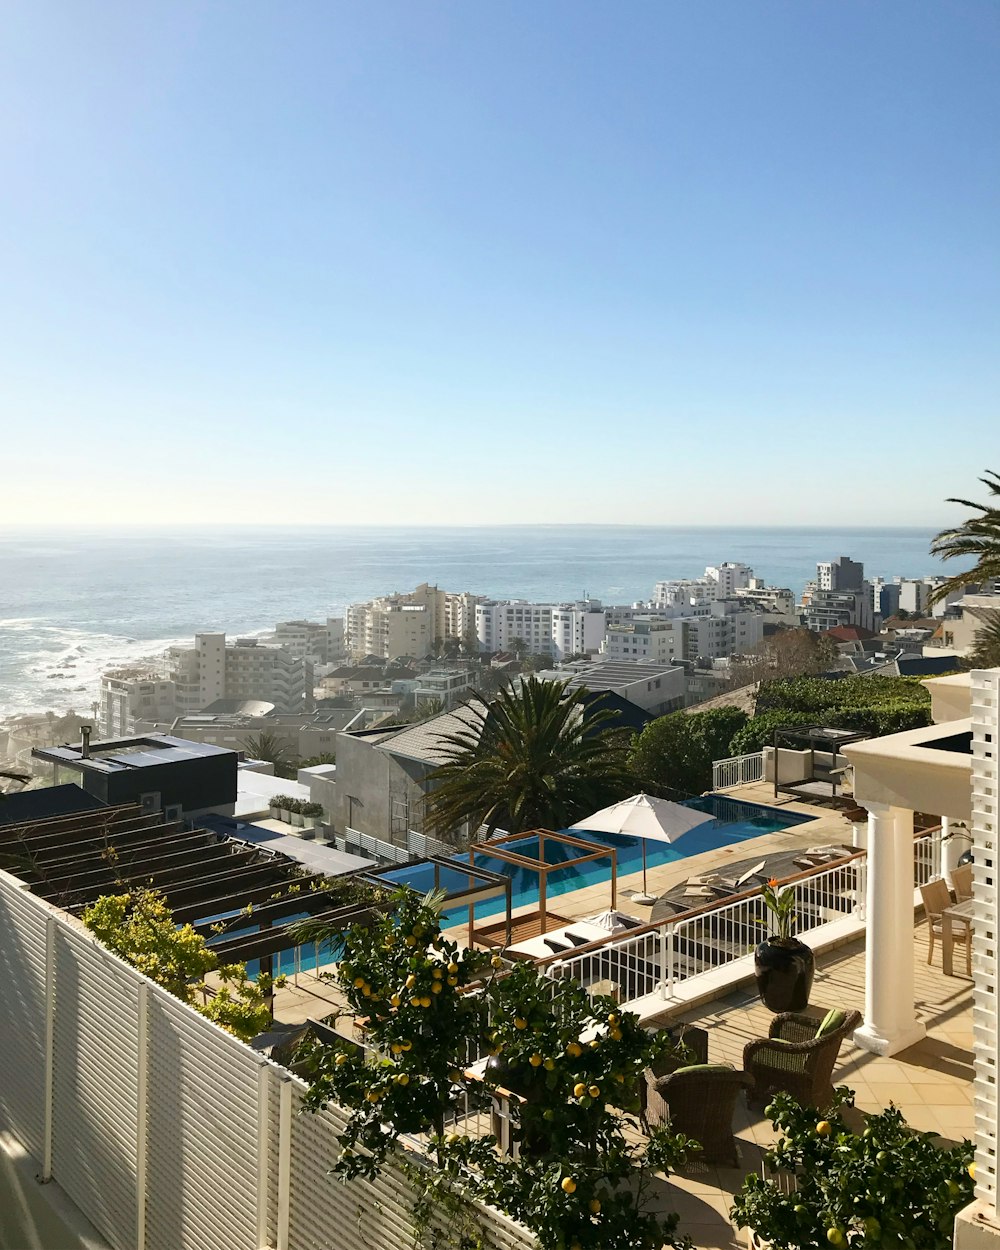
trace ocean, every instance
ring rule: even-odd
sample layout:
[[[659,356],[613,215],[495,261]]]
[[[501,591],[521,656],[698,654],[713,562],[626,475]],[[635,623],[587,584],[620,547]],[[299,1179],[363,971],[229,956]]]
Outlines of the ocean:
[[[656,580],[702,575],[706,566],[728,560],[745,562],[770,583],[799,591],[815,573],[815,562],[846,554],[865,563],[866,575],[921,576],[942,569],[929,555],[930,529],[627,527],[597,525],[467,528],[332,527],[127,530],[0,530],[0,718],[27,711],[91,711],[101,671],[155,655],[174,642],[189,642],[196,630],[224,630],[233,635],[263,632],[281,620],[341,615],[347,604],[428,581],[450,589],[534,600],[574,600],[587,595],[612,604],[650,598]]]

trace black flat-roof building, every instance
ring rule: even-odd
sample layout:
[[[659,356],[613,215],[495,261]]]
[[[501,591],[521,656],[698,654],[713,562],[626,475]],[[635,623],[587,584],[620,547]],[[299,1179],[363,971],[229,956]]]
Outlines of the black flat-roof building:
[[[164,811],[169,820],[210,810],[222,813],[233,810],[237,795],[238,752],[230,749],[161,734],[148,734],[129,738],[33,749],[33,757],[53,764],[56,784],[73,780],[102,804],[114,806],[137,802],[145,812]]]

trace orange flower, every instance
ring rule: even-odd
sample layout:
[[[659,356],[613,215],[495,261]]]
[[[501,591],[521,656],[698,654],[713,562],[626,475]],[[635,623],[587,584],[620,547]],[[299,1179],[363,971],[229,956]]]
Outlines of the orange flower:
[[[779,879],[775,878],[770,878],[767,884],[772,888],[776,887],[779,883]]]

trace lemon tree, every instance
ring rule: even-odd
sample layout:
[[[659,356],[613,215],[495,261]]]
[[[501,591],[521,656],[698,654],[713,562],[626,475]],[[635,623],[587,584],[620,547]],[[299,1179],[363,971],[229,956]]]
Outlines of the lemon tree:
[[[867,1118],[860,1133],[849,1128],[839,1110],[853,1100],[853,1092],[843,1087],[836,1091],[833,1108],[823,1114],[800,1106],[786,1094],[777,1095],[765,1112],[782,1135],[764,1160],[771,1171],[794,1174],[795,1190],[754,1173],[748,1176],[732,1210],[734,1223],[747,1226],[778,1250],[900,1247],[904,1250],[951,1250],[955,1214],[973,1199],[972,1146],[968,1141],[948,1149],[937,1145],[933,1134],[913,1132],[895,1106]]]
[[[363,1019],[366,1045],[310,1043],[302,1055],[311,1083],[306,1102],[313,1110],[334,1102],[350,1113],[333,1171],[346,1178],[376,1175],[393,1152],[400,1134],[423,1136],[437,1172],[409,1173],[419,1189],[415,1210],[441,1205],[445,1192],[466,1194],[502,1210],[532,1229],[544,1250],[652,1250],[674,1241],[677,1221],[649,1198],[652,1177],[681,1159],[686,1143],[659,1129],[649,1138],[626,1138],[625,1126],[638,1109],[639,1084],[646,1066],[671,1045],[665,1035],[652,1036],[609,998],[590,998],[575,981],[550,982],[527,964],[506,972],[502,959],[462,948],[444,936],[433,903],[405,890],[394,898],[389,913],[343,934],[343,951],[335,976],[352,1012]],[[484,1105],[503,1088],[515,1092],[513,1128],[519,1156],[499,1152],[494,1136],[470,1137],[453,1131],[469,1106]],[[469,1073],[470,1059],[489,1056],[486,1072]]]
[[[303,1054],[312,1082],[306,1103],[316,1108],[333,1101],[352,1111],[334,1170],[346,1176],[375,1175],[401,1133],[429,1133],[439,1145],[449,1111],[457,1114],[469,1083],[465,1073],[471,1056],[479,1056],[486,1044],[487,1019],[484,995],[465,992],[471,984],[492,971],[490,956],[464,948],[442,936],[439,916],[433,905],[407,889],[394,896],[391,909],[368,926],[354,926],[342,936],[343,948],[335,977],[353,1014],[364,1021],[365,1048],[311,1044]]]

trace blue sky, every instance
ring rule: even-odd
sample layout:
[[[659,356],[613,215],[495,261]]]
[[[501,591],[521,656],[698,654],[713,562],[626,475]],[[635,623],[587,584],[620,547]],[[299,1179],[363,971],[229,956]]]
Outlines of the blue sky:
[[[92,522],[559,522],[939,525],[963,514],[943,497],[983,494],[977,474],[999,464],[1000,6],[993,0],[701,0],[604,3],[522,0],[285,3],[20,1],[6,6],[0,53],[0,382],[7,454],[0,523],[87,518]]]

